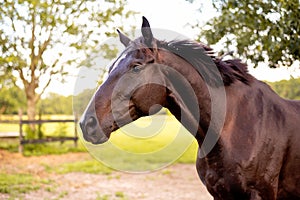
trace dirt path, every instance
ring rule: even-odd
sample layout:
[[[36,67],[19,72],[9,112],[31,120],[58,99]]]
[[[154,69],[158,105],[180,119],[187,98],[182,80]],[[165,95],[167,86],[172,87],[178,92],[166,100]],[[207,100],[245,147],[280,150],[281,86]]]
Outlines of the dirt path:
[[[34,157],[27,158],[17,154],[8,153],[4,151],[0,151],[0,171],[6,171],[20,173],[20,169],[28,173],[37,174],[52,180],[51,188],[44,188],[24,194],[21,198],[31,200],[39,199],[94,200],[96,199],[101,200],[160,200],[208,200],[212,199],[199,179],[194,165],[186,164],[177,164],[155,172],[140,174],[132,174],[120,172],[113,172],[109,175],[84,173],[80,172],[63,174],[50,173],[46,173],[41,163],[57,164],[60,162],[70,162],[87,159],[90,156],[86,153],[74,153],[62,155],[57,155]],[[8,199],[8,195],[0,193],[0,199]]]

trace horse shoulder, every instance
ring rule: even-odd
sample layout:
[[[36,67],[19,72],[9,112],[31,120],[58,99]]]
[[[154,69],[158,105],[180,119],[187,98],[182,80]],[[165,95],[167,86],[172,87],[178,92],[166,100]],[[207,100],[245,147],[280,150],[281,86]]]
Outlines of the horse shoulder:
[[[285,135],[288,140],[287,144],[287,148],[284,157],[282,168],[280,174],[279,186],[278,197],[280,199],[300,199],[300,101],[284,100],[285,104],[286,112],[288,116],[288,120],[285,129]]]
[[[249,193],[254,194],[258,191],[262,194],[266,194],[263,198],[271,199],[276,197],[280,171],[284,161],[284,157],[287,147],[287,139],[283,133],[285,128],[287,116],[285,109],[282,104],[282,100],[274,93],[270,89],[267,85],[257,82],[250,87],[238,85],[244,88],[243,92],[238,93],[239,97],[235,96],[236,101],[228,103],[233,105],[229,106],[230,113],[228,115],[227,122],[225,123],[221,138],[225,150],[225,155],[224,160],[226,164],[227,174],[239,179],[238,181]]]

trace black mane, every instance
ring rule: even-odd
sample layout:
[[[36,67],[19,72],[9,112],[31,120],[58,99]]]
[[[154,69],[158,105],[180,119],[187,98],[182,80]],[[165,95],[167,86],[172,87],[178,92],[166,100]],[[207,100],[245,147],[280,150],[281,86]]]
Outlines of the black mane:
[[[228,86],[238,80],[246,84],[249,84],[253,78],[248,72],[247,66],[244,62],[243,64],[240,59],[235,59],[225,60],[221,57],[216,57],[213,49],[203,44],[192,41],[186,40],[178,40],[180,41],[159,42],[158,47],[165,49],[173,53],[178,55],[186,60],[190,63],[199,71],[201,75],[209,85],[214,86],[219,86],[223,85]]]

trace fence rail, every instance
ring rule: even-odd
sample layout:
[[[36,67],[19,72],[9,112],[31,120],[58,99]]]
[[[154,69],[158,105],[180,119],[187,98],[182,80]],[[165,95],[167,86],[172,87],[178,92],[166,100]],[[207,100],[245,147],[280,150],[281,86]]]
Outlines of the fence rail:
[[[19,124],[20,120],[0,120],[0,123],[9,124]]]
[[[68,140],[70,140],[74,141],[74,146],[77,147],[78,135],[77,129],[77,125],[78,119],[76,115],[74,119],[61,119],[63,120],[58,119],[44,120],[40,119],[36,120],[23,120],[22,118],[22,114],[20,111],[19,116],[20,120],[0,120],[0,124],[18,124],[19,126],[19,131],[18,135],[10,135],[8,136],[4,135],[0,135],[0,138],[19,138],[19,152],[23,154],[24,146],[24,145],[29,144],[34,144],[50,142],[55,142],[59,141],[60,142],[64,142]],[[24,135],[23,134],[23,125],[33,124],[37,124],[39,125],[44,124],[47,123],[74,123],[74,136],[72,137],[64,137],[66,136],[60,137],[59,136],[53,137],[48,137],[37,139],[25,139]]]
[[[77,137],[45,137],[47,138],[37,139],[32,139],[22,140],[20,143],[24,145],[25,144],[35,144],[49,142],[57,142],[55,141],[63,142],[69,140],[74,140],[75,143],[78,139]]]
[[[64,123],[73,122],[76,120],[74,119],[69,119],[65,120],[20,120],[20,123],[25,124],[36,124],[51,123]]]

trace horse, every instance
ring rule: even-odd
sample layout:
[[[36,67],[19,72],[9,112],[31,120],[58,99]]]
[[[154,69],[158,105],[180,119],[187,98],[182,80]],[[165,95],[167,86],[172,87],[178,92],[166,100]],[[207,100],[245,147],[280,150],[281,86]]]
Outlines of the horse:
[[[248,73],[247,65],[239,59],[233,58],[227,59],[217,56],[213,49],[208,46],[198,42],[187,40],[160,41],[154,37],[147,18],[143,17],[142,29],[142,35],[134,40],[130,39],[118,30],[119,38],[125,49],[111,66],[107,80],[98,88],[81,118],[80,123],[84,139],[88,142],[95,144],[102,144],[108,140],[112,132],[129,123],[141,117],[151,115],[159,111],[161,107],[167,108],[195,137],[199,145],[196,166],[199,177],[215,200],[248,199],[254,200],[265,199],[269,200],[282,199],[300,199],[300,102],[281,98],[265,83],[258,80]],[[208,135],[212,136],[212,142],[204,144]],[[212,99],[212,93],[217,94]]]

